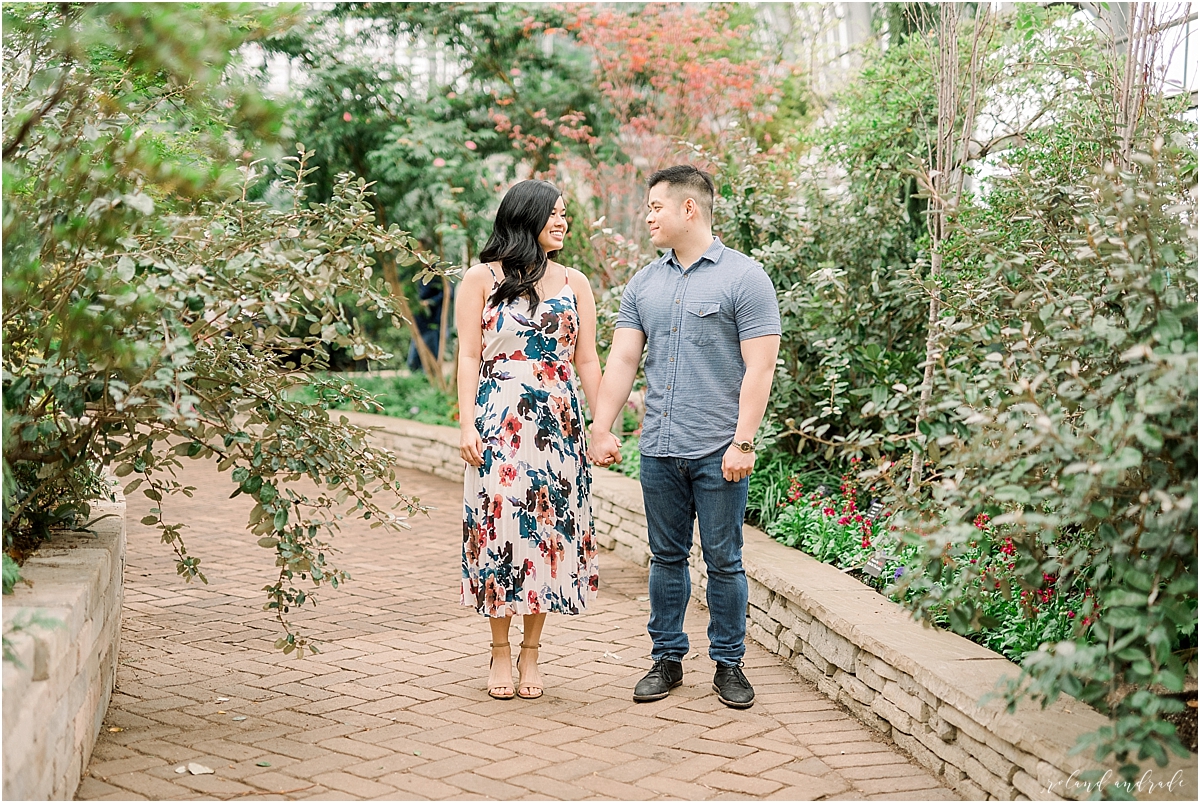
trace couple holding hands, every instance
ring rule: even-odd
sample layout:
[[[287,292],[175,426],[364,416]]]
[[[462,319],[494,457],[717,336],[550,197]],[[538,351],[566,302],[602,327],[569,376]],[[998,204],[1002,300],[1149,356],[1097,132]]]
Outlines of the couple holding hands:
[[[596,305],[586,276],[551,259],[562,249],[568,226],[561,192],[549,182],[528,179],[513,186],[501,202],[490,239],[458,289],[456,319],[459,340],[458,393],[465,471],[461,601],[489,618],[492,641],[488,694],[499,699],[540,697],[544,691],[536,660],[546,613],[580,614],[597,594],[599,582],[590,498],[590,462],[606,467],[621,460],[618,438],[610,431],[627,400],[645,351],[646,388],[640,472],[652,559],[649,574],[651,669],[634,687],[635,702],[660,700],[683,681],[682,659],[690,648],[683,621],[691,590],[688,560],[697,518],[707,577],[709,655],[716,664],[713,687],[722,703],[735,708],[751,707],[755,692],[742,671],[748,592],[741,556],[748,481],[755,459],[753,440],[768,401],[782,330],[775,291],[762,266],[712,236],[713,180],[707,173],[686,164],[659,170],[648,179],[648,222],[652,243],[665,253],[641,269],[626,285],[604,374],[596,349]],[[517,680],[513,680],[509,626],[513,615],[523,616]],[[593,417],[588,438],[575,387],[581,388]]]

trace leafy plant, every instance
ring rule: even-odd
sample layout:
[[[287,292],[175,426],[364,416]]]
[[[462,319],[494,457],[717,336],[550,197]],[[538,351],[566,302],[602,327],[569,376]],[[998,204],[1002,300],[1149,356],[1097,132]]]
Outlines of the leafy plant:
[[[837,485],[837,473],[820,466],[813,468],[811,461],[791,453],[778,445],[770,445],[760,451],[748,484],[747,521],[765,529],[772,524],[792,499],[791,495],[797,484],[814,489],[822,485],[833,487]]]
[[[21,581],[20,568],[16,562],[6,551],[3,555],[3,594],[7,595],[12,593],[16,583]]]
[[[5,105],[19,111],[6,119],[4,174],[4,381],[5,528],[33,529],[36,511],[81,505],[90,495],[88,466],[103,464],[154,503],[142,524],[159,528],[184,580],[205,580],[200,561],[184,543],[186,523],[170,521],[169,496],[192,491],[171,477],[183,459],[215,459],[234,482],[233,497],[244,493],[256,501],[247,526],[271,553],[279,578],[265,588],[266,604],[286,633],[276,643],[287,654],[314,646],[288,622],[291,609],[313,601],[313,588],[347,579],[330,561],[323,533],[332,532],[344,506],[377,526],[402,524],[382,503],[393,498],[410,513],[418,509],[401,494],[387,451],[368,446],[365,433],[285,394],[297,382],[330,383],[310,375],[336,346],[358,356],[382,356],[354,325],[339,298],[353,297],[362,314],[394,319],[387,292],[372,282],[372,264],[381,252],[415,261],[409,236],[376,226],[364,181],[348,175],[337,176],[329,203],[305,204],[309,154],[302,146],[282,165],[289,182],[262,190],[263,172],[253,163],[231,164],[229,145],[242,155],[254,130],[270,134],[271,122],[253,89],[221,78],[238,44],[290,19],[287,7],[269,11],[221,6],[5,6],[5,60],[17,67],[5,85]],[[304,476],[318,487],[304,492],[293,483]],[[194,120],[215,136],[195,137]],[[275,197],[276,207],[254,197]]]
[[[949,288],[941,335],[947,350],[938,365],[938,410],[946,417],[925,430],[939,472],[927,499],[909,498],[902,518],[922,556],[906,582],[915,610],[948,609],[955,630],[978,629],[987,613],[975,570],[947,576],[944,560],[955,559],[973,535],[970,521],[982,511],[1006,528],[1015,549],[1015,574],[1021,590],[1038,589],[1047,575],[1067,586],[1082,578],[1096,590],[1095,615],[1074,625],[1071,638],[1052,643],[1025,658],[1023,678],[1007,691],[1012,706],[1024,694],[1047,703],[1066,692],[1109,714],[1113,723],[1090,738],[1098,759],[1115,756],[1127,780],[1137,774],[1137,760],[1167,761],[1167,751],[1186,754],[1171,725],[1160,718],[1182,704],[1171,696],[1196,676],[1196,324],[1195,132],[1169,105],[1150,104],[1139,141],[1144,148],[1123,165],[1106,160],[1121,150],[1103,102],[1082,108],[1070,128],[1053,126],[1008,155],[1008,171],[953,248],[959,259],[975,268]],[[1053,158],[1054,149],[1090,130],[1090,167]],[[1020,226],[1009,227],[1006,209],[1021,208]]]
[[[318,386],[302,386],[292,392],[291,398],[308,403],[319,403],[327,409],[368,409],[379,414],[445,426],[457,425],[456,399],[433,387],[421,373],[386,377],[347,375],[326,375],[321,378],[329,381]]]
[[[898,546],[898,540],[887,520],[891,514],[880,507],[872,508],[874,489],[870,486],[860,487],[850,471],[843,475],[836,493],[821,485],[809,493],[804,492],[805,484],[797,477],[792,477],[782,510],[768,528],[767,533],[785,545],[801,549],[816,559],[845,569],[862,568],[877,550],[892,551]]]

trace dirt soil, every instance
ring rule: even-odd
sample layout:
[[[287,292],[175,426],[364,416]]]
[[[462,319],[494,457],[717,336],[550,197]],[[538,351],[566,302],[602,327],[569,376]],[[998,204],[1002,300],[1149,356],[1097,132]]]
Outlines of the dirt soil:
[[[1185,700],[1186,708],[1181,712],[1164,716],[1165,719],[1175,725],[1177,734],[1184,746],[1194,753],[1197,752],[1197,717],[1198,713],[1196,692],[1192,691],[1189,698]]]

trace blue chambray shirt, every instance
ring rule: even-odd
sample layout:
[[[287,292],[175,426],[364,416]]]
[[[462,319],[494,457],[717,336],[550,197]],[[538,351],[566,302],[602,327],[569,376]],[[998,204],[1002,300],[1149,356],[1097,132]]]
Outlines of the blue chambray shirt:
[[[671,249],[639,271],[628,283],[622,296],[616,327],[639,329],[647,338],[645,369],[647,388],[640,451],[645,456],[696,459],[729,447],[736,430],[740,391],[746,368],[740,350],[740,341],[781,333],[781,321],[775,290],[761,264],[716,239],[695,264],[684,270]]]

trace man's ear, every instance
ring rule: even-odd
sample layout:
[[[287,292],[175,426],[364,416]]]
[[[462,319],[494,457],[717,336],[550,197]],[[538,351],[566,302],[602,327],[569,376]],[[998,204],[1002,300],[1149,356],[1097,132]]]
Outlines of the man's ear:
[[[694,217],[698,216],[699,210],[697,202],[692,198],[689,197],[685,199],[683,206],[686,217]]]

